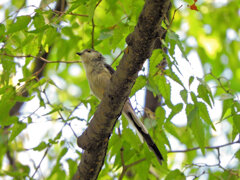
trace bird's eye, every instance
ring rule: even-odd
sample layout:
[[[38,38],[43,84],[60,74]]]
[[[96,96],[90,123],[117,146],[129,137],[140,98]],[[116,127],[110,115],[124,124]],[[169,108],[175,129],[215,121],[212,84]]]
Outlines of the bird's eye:
[[[90,53],[92,51],[88,49],[87,52]]]

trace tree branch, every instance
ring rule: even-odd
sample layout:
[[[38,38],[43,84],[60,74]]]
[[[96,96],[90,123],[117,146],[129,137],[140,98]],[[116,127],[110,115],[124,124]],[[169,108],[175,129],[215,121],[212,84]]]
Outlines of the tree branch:
[[[92,33],[91,31],[92,37],[92,41],[91,46],[93,50],[94,48],[94,32],[95,28],[94,17],[95,11],[97,7],[98,7],[102,0],[99,0],[95,7],[93,16],[91,22],[92,20]]]
[[[97,179],[99,173],[104,162],[108,144],[108,140],[112,132],[114,126],[121,113],[124,104],[130,93],[130,91],[137,77],[138,72],[142,67],[145,60],[151,56],[153,44],[156,37],[156,32],[169,8],[170,0],[147,0],[141,13],[134,31],[126,39],[128,46],[124,54],[116,71],[112,77],[109,87],[105,90],[104,96],[93,117],[88,127],[82,135],[78,139],[78,146],[85,150],[82,156],[82,158],[77,171],[73,179],[82,179],[86,180],[91,179]]]
[[[206,149],[218,149],[223,147],[228,146],[235,144],[239,144],[240,142],[239,140],[234,142],[223,144],[224,145],[215,146],[211,146],[203,147]],[[188,149],[182,150],[178,150],[168,151],[168,153],[183,153],[196,150],[200,149],[200,147],[197,147]]]
[[[43,57],[30,55],[12,55],[4,53],[2,55],[0,52],[0,55],[12,57],[19,58],[29,58],[31,57],[36,59],[34,60],[39,60],[44,62],[47,63],[64,63],[68,64],[73,63],[81,63],[81,61],[60,61],[62,60],[56,61],[50,61]]]

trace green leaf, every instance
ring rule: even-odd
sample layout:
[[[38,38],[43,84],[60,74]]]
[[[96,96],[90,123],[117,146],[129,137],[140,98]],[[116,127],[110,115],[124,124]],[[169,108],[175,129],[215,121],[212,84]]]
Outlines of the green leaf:
[[[33,89],[38,87],[42,85],[48,81],[48,79],[47,78],[43,78],[41,79],[36,83],[35,83],[30,87]]]
[[[61,151],[57,159],[57,163],[59,163],[62,157],[68,152],[68,148],[66,147],[64,147]]]
[[[9,142],[11,142],[14,138],[15,140],[15,137],[19,135],[27,126],[25,123],[17,122],[19,123],[15,123],[13,126],[13,127],[10,128],[11,132],[10,139],[9,137]]]
[[[157,83],[155,79],[156,78],[151,78],[151,76],[148,80],[148,82],[147,86],[146,86],[149,91],[153,92],[154,95],[161,93],[159,92]]]
[[[138,149],[138,147],[140,143],[140,139],[133,133],[133,131],[128,128],[124,128],[122,132],[122,136],[124,140],[130,144],[132,148],[137,149]]]
[[[234,116],[233,114],[233,122],[235,127],[237,128],[239,134],[240,132],[240,115],[239,114],[235,114]]]
[[[189,87],[190,87],[194,79],[194,77],[192,76],[190,76],[189,81]]]
[[[192,92],[190,92],[191,97],[193,102],[196,104],[198,103],[197,98],[197,96]]]
[[[193,121],[195,117],[196,109],[194,111],[194,105],[192,104],[187,104],[186,108],[187,120],[187,125],[190,127],[192,125],[192,121]]]
[[[164,128],[171,134],[175,137],[179,139],[180,139],[182,138],[178,135],[177,130],[178,126],[177,128],[172,122],[169,121],[164,124]]]
[[[233,103],[233,99],[227,99],[223,101],[223,106],[222,111],[221,120],[223,120],[225,115],[227,111],[227,110],[231,108]]]
[[[54,109],[47,113],[41,116],[46,116],[54,113],[55,112],[64,110],[63,109],[62,105],[58,105],[60,106],[54,107]]]
[[[11,0],[11,4],[13,5],[18,9],[20,9],[26,5],[26,1],[24,0]]]
[[[4,24],[0,24],[0,38],[2,38],[5,33],[5,28]]]
[[[188,123],[189,126],[192,130],[192,132],[198,143],[203,154],[205,154],[204,143],[205,145],[205,137],[204,128],[203,124],[199,115],[199,108],[195,105],[194,109],[190,111],[187,115]]]
[[[62,131],[60,131],[54,139],[54,141],[56,141],[60,139],[62,135]]]
[[[235,155],[238,159],[240,162],[240,150],[238,150],[235,154]]]
[[[198,103],[198,105],[201,119],[202,118],[209,126],[210,124],[212,128],[216,131],[216,130],[210,118],[209,113],[205,104],[201,102]]]
[[[33,23],[36,29],[38,29],[44,26],[45,25],[45,21],[43,16],[39,13],[36,13],[34,17],[33,18]]]
[[[166,176],[165,180],[174,180],[172,179],[177,180],[185,180],[186,178],[184,174],[180,171],[178,169],[170,171],[168,175]]]
[[[177,104],[173,106],[170,107],[172,110],[170,114],[167,119],[167,121],[169,121],[177,114],[182,110],[183,106],[183,105],[184,104],[181,103]]]
[[[42,142],[37,146],[32,149],[36,151],[41,151],[47,147],[49,146],[44,142]]]
[[[182,98],[185,104],[187,104],[188,100],[187,101],[188,97],[188,93],[186,89],[184,89],[180,91],[181,98]]]
[[[165,74],[173,80],[180,85],[185,89],[185,88],[182,82],[176,74],[170,69],[166,70],[165,69]]]
[[[211,108],[212,106],[209,96],[209,91],[206,86],[205,86],[202,84],[201,83],[198,87],[198,96],[204,100]]]
[[[76,161],[72,159],[68,158],[70,159],[67,159],[68,166],[69,174],[70,179],[73,177],[77,170],[77,165],[78,165]]]
[[[17,19],[15,23],[9,25],[9,27],[7,31],[8,34],[16,32],[24,29],[27,28],[27,27],[31,20],[31,17],[29,16],[19,16],[15,19]]]
[[[160,76],[158,83],[158,88],[161,94],[164,98],[166,101],[170,101],[171,91],[171,87],[169,83],[167,82],[165,77],[164,76]]]
[[[174,31],[170,30],[169,29],[167,35],[169,39],[173,41],[174,43],[171,44],[176,44],[178,46],[182,53],[184,57],[187,61],[189,61],[186,54],[181,41],[180,41],[179,37]],[[173,48],[175,47],[170,47]]]
[[[161,50],[154,50],[152,55],[149,61],[149,75],[150,77],[155,75],[159,69],[157,67],[159,63],[163,60],[163,55]]]
[[[136,81],[131,91],[130,97],[134,95],[137,91],[141,89],[145,86],[147,82],[147,78],[144,76],[139,76],[136,80]]]
[[[163,125],[165,118],[165,114],[166,114],[165,110],[162,106],[158,106],[155,112],[155,114],[158,126],[161,127]]]

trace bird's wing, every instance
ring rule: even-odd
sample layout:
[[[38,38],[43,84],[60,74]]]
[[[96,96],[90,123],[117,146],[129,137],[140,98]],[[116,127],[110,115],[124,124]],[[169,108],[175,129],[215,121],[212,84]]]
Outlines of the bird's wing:
[[[146,141],[146,142],[148,146],[155,154],[157,158],[160,163],[161,164],[163,160],[163,157],[158,148],[152,139],[148,132],[148,131],[144,125],[136,115],[132,106],[129,99],[128,99],[125,104],[123,109],[123,113],[125,117],[126,117],[128,121],[135,129],[139,137],[142,142]],[[109,65],[105,63],[104,66],[107,68],[111,75],[114,74],[115,70]]]

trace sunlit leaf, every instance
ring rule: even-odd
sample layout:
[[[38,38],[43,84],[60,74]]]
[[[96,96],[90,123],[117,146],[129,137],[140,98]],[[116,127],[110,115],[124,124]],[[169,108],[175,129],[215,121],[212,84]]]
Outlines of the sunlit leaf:
[[[211,127],[215,130],[216,130],[210,118],[209,113],[205,104],[201,102],[198,103],[198,104],[200,116],[207,124],[211,125]]]
[[[15,137],[19,135],[27,126],[25,123],[17,122],[19,123],[16,123],[12,126],[14,127],[9,128],[11,129],[11,135],[10,136],[9,141],[13,141],[11,140],[15,139]]]
[[[8,34],[22,30],[26,28],[27,28],[27,26],[31,20],[31,17],[29,16],[20,16],[16,18],[16,22],[10,25],[7,31]]]
[[[187,90],[183,89],[185,90],[181,90],[180,93],[180,94],[182,98],[186,105],[188,101],[188,94]]]
[[[38,146],[34,147],[33,150],[38,151],[40,151],[46,148],[47,147],[49,146],[44,142],[41,142]]]
[[[136,81],[131,91],[130,97],[134,95],[137,91],[141,89],[145,86],[147,82],[147,78],[144,76],[139,76],[136,80]]]

